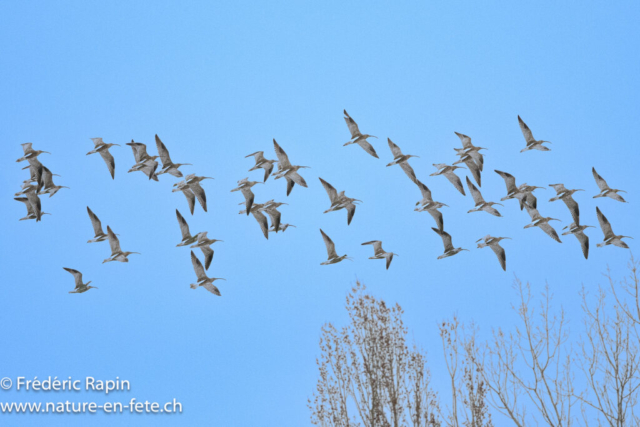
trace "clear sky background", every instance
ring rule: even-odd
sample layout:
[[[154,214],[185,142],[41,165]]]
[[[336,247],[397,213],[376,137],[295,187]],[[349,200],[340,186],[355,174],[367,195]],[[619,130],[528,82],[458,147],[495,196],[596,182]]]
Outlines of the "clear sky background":
[[[454,131],[470,135],[476,144],[487,148],[481,191],[487,200],[500,201],[506,186],[493,169],[511,172],[521,182],[542,186],[557,183],[587,190],[576,194],[582,223],[597,226],[596,205],[607,215],[616,233],[640,237],[637,189],[639,62],[637,50],[639,7],[632,2],[609,4],[508,3],[358,2],[59,2],[5,2],[0,8],[1,63],[0,148],[2,259],[0,376],[129,379],[132,391],[109,394],[0,392],[1,401],[165,401],[175,398],[184,405],[182,415],[12,415],[13,424],[113,425],[117,421],[131,425],[308,426],[306,402],[316,387],[319,330],[325,322],[346,323],[344,299],[358,278],[379,298],[402,305],[415,342],[427,350],[435,388],[448,393],[436,322],[457,313],[463,321],[475,320],[484,331],[512,323],[513,275],[531,282],[536,295],[548,281],[557,300],[568,312],[574,334],[581,331],[580,286],[596,289],[607,266],[620,272],[628,262],[629,250],[594,247],[603,238],[600,229],[589,229],[592,253],[586,261],[574,236],[564,236],[560,245],[537,229],[523,229],[530,219],[513,201],[506,201],[499,219],[484,213],[467,214],[474,202],[458,193],[444,177],[429,177],[435,163],[456,161],[453,149],[461,144]],[[283,221],[298,226],[265,241],[254,218],[238,215],[242,194],[229,192],[240,178],[262,179],[262,171],[247,173],[254,161],[244,156],[260,149],[275,160],[272,138],[276,138],[294,163],[312,167],[301,172],[310,188],[296,187],[288,198],[284,179],[254,187],[258,203],[272,198],[290,204],[281,208]],[[183,194],[170,192],[176,178],[166,175],[153,183],[140,173],[125,173],[134,162],[128,140],[144,142],[155,155],[155,133],[162,138],[175,162],[194,163],[181,170],[216,178],[204,182],[210,212],[190,215]],[[53,153],[40,158],[70,188],[42,201],[46,215],[40,223],[17,220],[26,214],[23,205],[11,199],[27,175],[16,162],[24,142]],[[451,206],[442,210],[453,244],[472,250],[443,260],[435,259],[444,251],[430,215],[412,211],[421,194],[398,167],[384,167],[392,158],[385,138],[389,137],[407,153],[421,156],[410,161],[420,179],[432,189],[434,198]],[[188,286],[195,281],[188,249],[174,247],[181,240],[174,209],[179,208],[194,232],[205,231],[219,240],[209,275],[228,279],[220,284],[222,298]],[[127,263],[100,263],[110,255],[108,243],[86,244],[93,235],[86,205],[119,235],[123,250],[138,251]],[[330,204],[318,176],[362,201],[349,227],[345,211],[323,214]],[[372,141],[381,159],[375,159],[356,146],[342,146],[350,137],[341,112],[345,107],[363,131],[381,137]],[[503,273],[491,249],[476,250],[474,241],[487,234],[506,236],[507,271]],[[572,222],[563,202],[548,203],[554,190],[537,190],[541,214],[561,219],[556,230]],[[612,187],[626,189],[628,204],[591,197],[599,192],[590,171],[593,165]],[[516,120],[519,113],[538,138],[552,141],[550,152],[519,152],[525,144]],[[92,149],[91,136],[122,145],[111,149],[117,163],[114,181],[99,155],[85,156]],[[333,238],[339,254],[348,253],[355,261],[320,267],[327,255],[318,228]],[[385,249],[400,254],[387,272],[362,242],[381,239]],[[72,296],[73,277],[61,267],[76,268],[99,289]]]

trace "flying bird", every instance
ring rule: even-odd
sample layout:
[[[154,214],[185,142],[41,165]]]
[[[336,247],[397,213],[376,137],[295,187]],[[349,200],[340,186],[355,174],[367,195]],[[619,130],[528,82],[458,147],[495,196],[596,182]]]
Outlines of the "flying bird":
[[[252,156],[253,156],[255,161],[255,165],[248,171],[253,171],[261,168],[265,170],[264,179],[265,183],[273,170],[274,164],[278,160],[271,160],[264,158],[264,151],[258,151],[248,155],[244,157],[246,158]]]
[[[413,157],[419,158],[419,156],[411,155],[404,155],[399,147],[388,138],[388,144],[392,153],[394,157],[393,161],[386,165],[387,167],[395,165],[399,165],[408,177],[409,177],[415,184],[417,180],[415,172],[411,166],[409,165],[408,160]]]
[[[603,242],[597,244],[597,247],[603,247],[608,245],[612,245],[628,249],[628,245],[621,240],[624,238],[633,238],[629,236],[620,235],[616,235],[613,231],[610,223],[606,217],[601,212],[597,206],[596,211],[599,223],[601,228],[604,235],[604,239]]]
[[[526,147],[519,152],[523,152],[532,150],[547,151],[551,150],[547,147],[542,144],[544,143],[551,143],[550,141],[540,140],[535,140],[530,129],[518,115],[518,120],[520,128],[524,137],[526,141]]]
[[[114,261],[125,262],[125,263],[129,262],[128,257],[131,254],[141,254],[137,252],[124,252],[121,250],[119,241],[115,233],[107,226],[108,239],[109,241],[112,254],[109,258],[103,260],[103,263]]]
[[[248,215],[250,214],[252,205],[254,201],[255,196],[251,189],[254,185],[259,184],[263,184],[256,181],[248,181],[248,177],[238,181],[238,187],[231,190],[231,192],[241,191],[245,198],[246,214]]]
[[[214,239],[209,239],[207,236],[207,232],[200,232],[197,243],[191,246],[191,248],[200,248],[205,258],[205,269],[209,270],[208,269],[212,261],[214,255],[214,251],[210,246],[216,242],[223,242],[222,240]]]
[[[227,280],[222,278],[209,278],[206,274],[204,269],[201,263],[192,250],[191,253],[191,258],[194,270],[196,274],[197,278],[197,283],[193,284],[189,284],[191,289],[196,289],[201,286],[210,292],[218,296],[222,296],[219,290],[213,283],[214,281],[219,280]]]
[[[323,212],[326,213],[343,209],[347,209],[347,217],[348,225],[350,225],[356,210],[356,202],[361,202],[360,200],[346,197],[343,190],[339,194],[333,186],[321,178],[319,178],[322,184],[330,199],[331,205],[328,209]]]
[[[294,225],[290,224],[280,224],[278,230],[275,229],[273,225],[272,225],[268,231],[271,232],[276,232],[278,231],[285,232],[287,228],[291,227],[298,228]]]
[[[87,205],[87,211],[91,221],[94,231],[94,235],[95,233],[94,239],[88,241],[87,243],[101,242],[107,240],[108,240],[108,235],[104,233],[102,227],[101,222],[91,209]]]
[[[525,207],[531,218],[532,222],[524,227],[525,229],[528,228],[537,227],[544,231],[548,235],[557,242],[562,243],[556,231],[548,222],[552,220],[561,221],[554,218],[546,217],[542,217],[536,208],[529,206],[529,204],[525,203]]]
[[[481,186],[481,171],[479,167],[476,162],[470,154],[465,154],[457,161],[452,164],[456,165],[460,163],[465,163],[465,164],[471,173],[478,186]]]
[[[21,145],[23,149],[24,156],[16,160],[16,162],[21,162],[25,160],[36,159],[40,154],[44,153],[51,154],[50,152],[39,150],[33,150],[32,145],[32,143],[23,143]]]
[[[182,241],[176,245],[177,247],[184,246],[188,246],[195,243],[198,240],[201,233],[198,233],[193,236],[190,233],[189,226],[184,218],[176,208],[176,215],[180,228],[182,237]]]
[[[185,177],[185,180],[179,182],[173,185],[175,187],[172,192],[182,191],[185,196],[189,204],[190,210],[193,216],[194,197],[196,198],[205,212],[207,212],[207,204],[205,191],[200,184],[201,181],[207,179],[215,179],[210,177],[197,176],[194,174],[190,174]]]
[[[448,207],[446,204],[439,202],[433,200],[431,192],[427,186],[420,181],[418,179],[416,182],[420,190],[423,198],[415,204],[420,207],[414,209],[415,211],[422,212],[428,212],[434,219],[438,228],[443,231],[443,218],[442,213],[436,210],[444,206]]]
[[[579,215],[579,207],[577,202],[573,199],[572,195],[576,192],[581,191],[585,191],[580,189],[568,189],[562,184],[550,184],[549,186],[555,188],[557,195],[549,200],[551,202],[558,200],[562,200],[564,202],[571,213],[574,223],[578,225],[580,224]]]
[[[113,146],[121,146],[118,144],[104,143],[102,138],[91,138],[94,144],[95,148],[91,151],[86,154],[88,155],[98,153],[100,154],[106,164],[113,180],[115,176],[115,161],[113,157],[109,151],[109,148]]]
[[[37,219],[38,215],[37,215],[27,197],[15,197],[14,200],[24,203],[27,209],[27,216],[24,217],[19,219],[19,221],[35,219]],[[44,212],[40,212],[40,217],[43,215],[49,215],[49,213]]]
[[[474,209],[469,210],[468,213],[475,212],[484,211],[490,214],[498,217],[502,216],[498,210],[492,207],[497,204],[498,205],[503,206],[502,204],[494,202],[486,202],[483,197],[481,193],[469,179],[470,178],[466,177],[466,182],[475,204]]]
[[[601,192],[592,198],[607,197],[620,202],[627,203],[622,196],[616,193],[621,192],[626,193],[626,191],[617,189],[611,189],[608,185],[606,181],[596,172],[595,168],[592,168],[592,172],[596,182]]]
[[[348,254],[338,256],[335,249],[335,245],[331,239],[324,233],[322,229],[320,229],[321,234],[323,238],[326,248],[328,256],[327,260],[321,263],[321,265],[325,265],[334,264],[340,262],[345,259],[353,260],[346,255]]]
[[[142,171],[151,180],[159,181],[154,171],[156,171],[159,163],[155,160],[160,156],[150,156],[146,150],[146,144],[132,141],[126,144],[127,145],[131,146],[136,163],[131,168],[128,172]]]
[[[478,151],[482,150],[486,150],[486,148],[472,145],[471,138],[466,135],[454,132],[460,139],[463,145],[462,149],[458,148],[454,148],[458,156],[463,157],[467,155],[471,157],[475,162],[481,172],[483,169],[483,164],[484,162],[483,155]]]
[[[366,242],[361,245],[373,245],[374,251],[374,255],[368,259],[386,259],[386,269],[388,270],[392,260],[394,256],[399,255],[394,253],[384,251],[382,247],[382,242],[377,240]]]
[[[446,177],[462,195],[466,196],[462,183],[460,179],[454,172],[457,168],[465,169],[454,165],[450,166],[445,164],[434,164],[432,165],[438,169],[438,171],[429,175],[432,176],[442,175]]]
[[[280,228],[281,217],[281,213],[276,209],[283,205],[287,205],[287,203],[277,202],[270,200],[264,204],[262,210],[268,214],[271,219],[272,227],[277,232]]]
[[[438,234],[441,238],[443,242],[444,248],[444,253],[436,259],[441,259],[455,255],[462,251],[468,251],[467,249],[459,248],[454,248],[451,237],[446,231],[435,228],[432,227],[432,230]]]
[[[500,200],[503,201],[510,199],[517,199],[519,202],[521,211],[524,207],[525,203],[534,208],[537,208],[537,199],[532,193],[534,190],[542,187],[529,186],[526,184],[522,184],[521,186],[517,187],[515,183],[516,181],[514,176],[506,172],[495,170],[495,172],[501,176],[505,182],[507,191],[507,195]]]
[[[307,186],[306,182],[303,177],[299,175],[297,171],[302,168],[310,168],[307,166],[299,166],[291,164],[286,153],[273,138],[274,147],[278,160],[278,170],[274,179],[285,177],[287,184],[287,197],[290,194],[295,184],[299,185],[306,188]]]
[[[504,249],[499,244],[500,241],[506,239],[511,239],[507,237],[493,237],[489,235],[476,241],[478,244],[477,248],[490,247],[496,255],[498,259],[503,270],[506,271],[506,254]]]
[[[572,234],[576,237],[580,244],[585,259],[588,259],[589,247],[589,238],[584,232],[585,229],[590,227],[594,228],[596,227],[585,225],[578,225],[575,223],[573,223],[568,226],[564,227],[563,230],[569,229],[561,235],[567,235]]]
[[[368,137],[377,138],[376,136],[366,134],[362,134],[359,130],[358,126],[348,113],[344,109],[344,119],[348,127],[351,134],[351,140],[342,146],[346,146],[352,144],[357,144],[364,149],[367,153],[376,158],[379,158],[375,150],[371,144],[367,140]]]
[[[162,162],[162,167],[160,171],[155,174],[159,175],[167,173],[173,176],[179,178],[184,176],[180,170],[179,172],[179,167],[186,165],[192,165],[187,163],[173,163],[170,157],[169,152],[164,144],[156,133],[155,137],[156,145],[158,152],[160,158]]]
[[[253,204],[252,208],[250,213],[252,214],[258,223],[265,238],[268,239],[268,232],[269,228],[268,221],[266,217],[262,212],[262,211],[266,204]],[[245,214],[247,210],[243,210],[238,213],[241,214]]]
[[[61,188],[65,188],[69,189],[69,187],[63,186],[58,186],[53,183],[52,176],[60,176],[52,173],[46,166],[42,166],[42,175],[43,189],[37,194],[49,194],[49,197],[51,197],[58,192]]]
[[[75,289],[68,293],[83,293],[93,288],[97,289],[97,287],[89,286],[91,282],[83,283],[82,277],[82,273],[74,269],[63,267],[63,269],[70,273],[74,276],[75,282]]]

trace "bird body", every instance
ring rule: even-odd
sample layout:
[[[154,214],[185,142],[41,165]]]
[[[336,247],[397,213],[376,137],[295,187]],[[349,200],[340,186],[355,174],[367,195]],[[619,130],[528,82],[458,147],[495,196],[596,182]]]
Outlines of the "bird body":
[[[103,261],[103,263],[115,261],[127,263],[129,261],[127,257],[131,254],[140,254],[137,252],[124,252],[121,250],[119,241],[115,233],[107,225],[107,232],[111,250],[112,252],[111,256]]]
[[[580,189],[568,189],[562,184],[550,184],[549,186],[553,187],[556,191],[557,195],[549,200],[551,202],[558,200],[562,200],[565,204],[569,210],[572,216],[574,223],[578,225],[580,224],[579,215],[579,207],[577,202],[573,199],[572,195],[576,192],[581,191],[585,191]]]
[[[295,184],[299,185],[306,188],[307,186],[306,182],[303,177],[299,175],[297,171],[302,168],[310,168],[307,166],[300,166],[291,164],[286,153],[273,138],[274,147],[278,160],[278,170],[274,179],[278,179],[285,177],[287,184],[287,196],[290,194]]]
[[[537,227],[544,231],[548,235],[557,242],[562,243],[557,233],[553,227],[548,222],[552,220],[560,221],[554,218],[548,217],[542,217],[536,208],[534,208],[525,203],[525,207],[531,218],[532,222],[524,227],[525,229],[528,228]]]
[[[584,232],[585,229],[590,227],[594,228],[596,227],[585,225],[578,225],[575,223],[571,223],[570,225],[563,228],[563,230],[569,229],[561,235],[566,235],[573,234],[577,239],[581,245],[581,248],[585,259],[588,259],[589,247],[589,238]]]
[[[498,217],[502,216],[498,210],[492,207],[495,205],[502,205],[498,203],[494,202],[486,202],[482,196],[480,192],[470,180],[467,176],[466,179],[467,185],[474,201],[475,205],[474,209],[469,210],[468,213],[475,212],[484,211],[490,214]]]
[[[101,221],[99,219],[87,205],[87,211],[91,221],[95,236],[94,235],[94,239],[88,241],[87,243],[101,242],[107,240],[108,240],[108,235],[104,233],[101,225]]]
[[[187,199],[192,216],[194,211],[195,199],[197,199],[204,211],[207,212],[207,208],[206,193],[199,183],[203,180],[208,179],[214,179],[210,177],[198,176],[194,174],[189,174],[184,180],[174,184],[174,188],[172,192],[182,191]]]
[[[182,237],[182,241],[176,245],[177,247],[184,246],[188,246],[193,244],[198,240],[201,233],[198,233],[192,236],[190,233],[189,226],[184,218],[176,208],[176,215],[180,228]]]
[[[265,183],[273,170],[274,164],[278,162],[277,160],[271,160],[264,158],[264,151],[258,151],[248,155],[244,157],[246,158],[252,156],[253,156],[255,161],[255,165],[248,171],[253,171],[259,168],[263,168],[265,172],[264,177],[264,181]]]
[[[490,247],[496,255],[498,259],[503,270],[506,271],[506,253],[504,249],[499,244],[500,241],[506,239],[511,239],[507,237],[493,237],[489,235],[476,241],[478,244],[478,248]]]
[[[411,166],[409,165],[408,160],[413,157],[419,158],[419,156],[411,155],[407,155],[403,154],[400,148],[388,138],[388,144],[392,153],[394,157],[393,161],[386,165],[387,167],[395,165],[399,165],[412,182],[417,183],[417,178],[415,172]]]
[[[343,209],[347,209],[347,220],[349,226],[356,211],[356,204],[361,201],[357,199],[346,197],[344,190],[338,193],[334,187],[326,181],[321,178],[319,178],[330,199],[331,205],[324,213],[331,212]]]
[[[443,242],[444,248],[444,253],[436,259],[441,259],[455,255],[462,251],[469,251],[466,249],[460,248],[454,248],[450,234],[443,230],[438,229],[432,227],[432,230],[438,234],[441,238]]]
[[[251,189],[254,185],[259,184],[263,184],[256,181],[248,181],[248,178],[238,181],[238,187],[231,190],[233,192],[240,191],[245,198],[246,206],[246,212],[249,216],[251,209],[252,205],[254,201],[255,196]]]
[[[162,167],[160,171],[155,174],[159,175],[167,173],[173,176],[178,178],[183,176],[182,172],[178,170],[180,166],[191,165],[187,163],[173,163],[170,157],[169,152],[164,144],[156,133],[155,138],[157,150],[162,162]]]
[[[222,240],[214,239],[209,239],[206,232],[199,233],[197,243],[191,246],[191,248],[200,248],[205,258],[205,269],[209,270],[208,269],[212,261],[214,255],[214,251],[210,246],[216,242],[223,242]]]

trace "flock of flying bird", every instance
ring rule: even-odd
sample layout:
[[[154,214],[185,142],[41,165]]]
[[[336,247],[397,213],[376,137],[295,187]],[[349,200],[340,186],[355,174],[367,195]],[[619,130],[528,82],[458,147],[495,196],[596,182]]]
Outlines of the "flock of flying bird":
[[[271,232],[283,232],[294,225],[281,222],[280,207],[288,204],[271,200],[261,203],[254,203],[255,196],[252,189],[256,184],[264,184],[273,173],[274,180],[285,178],[287,184],[286,195],[290,194],[296,184],[307,188],[307,183],[298,171],[309,166],[292,165],[284,149],[273,139],[277,160],[268,160],[261,150],[246,156],[254,158],[255,164],[248,171],[264,170],[263,181],[251,181],[247,178],[240,179],[232,192],[240,192],[244,197],[242,215],[254,215],[266,240]],[[483,147],[474,146],[468,136],[455,132],[463,146],[455,149],[458,160],[449,165],[442,163],[432,164],[438,170],[430,176],[444,176],[462,195],[467,196],[460,177],[454,171],[467,167],[478,187],[466,176],[466,184],[476,206],[467,212],[485,212],[497,217],[503,216],[494,206],[501,203],[485,201],[479,189],[484,164]],[[34,150],[31,143],[23,143],[24,155],[16,162],[29,161],[30,178],[24,181],[14,199],[25,204],[28,215],[19,220],[35,219],[37,223],[47,213],[43,212],[39,195],[48,194],[50,198],[61,189],[70,187],[54,185],[51,171],[38,160],[38,156],[48,151]],[[437,225],[431,229],[441,237],[445,251],[438,259],[452,256],[468,249],[454,247],[451,235],[444,230],[443,214],[437,209],[448,205],[434,200],[428,187],[419,181],[408,159],[419,156],[403,154],[400,148],[388,138],[388,144],[394,160],[386,166],[398,165],[421,192],[422,199],[416,203],[415,211],[429,213]],[[206,231],[191,235],[187,222],[176,208],[176,214],[182,237],[178,247],[200,248],[204,256],[204,266],[192,250],[191,259],[198,282],[190,285],[193,290],[201,286],[219,297],[221,291],[212,283],[223,278],[208,277],[206,273],[212,263],[214,252],[211,245],[222,240],[208,238]],[[132,141],[126,144],[132,148],[135,163],[128,172],[142,171],[150,180],[158,181],[158,175],[169,174],[178,178],[183,177],[180,167],[190,163],[173,163],[165,145],[156,134],[155,138],[158,155],[149,155],[145,144]],[[534,190],[542,188],[525,184],[517,186],[515,177],[507,172],[495,170],[505,181],[507,193],[501,200],[517,199],[521,210],[525,209],[532,221],[523,228],[538,227],[557,242],[562,242],[550,222],[558,219],[543,216],[539,213]],[[570,211],[573,221],[562,235],[573,234],[580,243],[584,257],[588,259],[589,239],[584,232],[590,225],[581,225],[579,207],[572,195],[581,189],[568,189],[562,184],[549,184],[557,193],[549,202],[562,200]],[[118,237],[108,225],[106,235],[98,218],[87,206],[87,211],[94,230],[94,238],[87,243],[109,241],[111,254],[103,263],[114,261],[128,262],[128,256],[139,252],[122,251]],[[173,192],[182,192],[187,200],[189,209],[193,216],[196,198],[203,210],[207,211],[206,194],[200,182],[213,178],[189,174],[181,181],[173,184]],[[323,178],[319,179],[329,198],[330,206],[324,213],[345,209],[347,213],[347,226],[351,223],[360,200],[346,196],[344,191],[339,192]],[[368,139],[376,136],[361,133],[356,123],[345,110],[344,118],[352,137],[345,145],[357,144],[373,157],[380,158]],[[605,239],[596,246],[614,245],[623,248],[629,248],[622,239],[630,236],[616,235],[606,217],[596,206],[596,214]],[[95,148],[86,155],[99,153],[107,166],[111,177],[115,179],[115,161],[108,149],[119,144],[106,143],[100,138],[91,138]],[[488,235],[476,241],[478,248],[489,247],[494,251],[503,270],[506,270],[506,254],[499,241],[510,238]],[[535,139],[530,129],[518,115],[518,121],[527,145],[520,152],[532,150],[551,151],[544,144],[550,141]],[[627,202],[617,193],[625,191],[611,188],[593,167],[592,172],[600,192],[594,198],[607,197],[620,202]],[[320,265],[335,264],[351,257],[337,254],[333,240],[320,228],[327,252],[327,260]],[[373,246],[374,254],[370,259],[384,259],[388,270],[395,253],[383,250],[381,241],[373,240],[361,244]],[[75,289],[69,293],[82,293],[94,287],[83,281],[80,271],[64,267],[75,279]],[[158,157],[163,164],[159,170]],[[279,167],[272,173],[276,162]]]

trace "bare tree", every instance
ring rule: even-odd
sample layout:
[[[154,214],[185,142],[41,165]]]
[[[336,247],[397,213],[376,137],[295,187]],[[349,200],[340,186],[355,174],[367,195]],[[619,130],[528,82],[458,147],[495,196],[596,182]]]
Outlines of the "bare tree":
[[[445,360],[451,383],[452,404],[448,414],[445,418],[447,425],[453,427],[493,427],[490,414],[486,403],[488,391],[482,373],[482,365],[476,360],[476,342],[477,328],[472,324],[468,334],[455,315],[450,321],[445,321],[439,326]],[[458,408],[458,403],[462,404]]]
[[[390,308],[384,303],[365,293],[365,286],[358,282],[348,295],[346,301],[346,308],[350,318],[350,324],[339,331],[329,323],[322,328],[320,343],[321,356],[317,362],[320,374],[313,398],[308,401],[312,424],[324,426],[353,426],[382,427],[390,426],[439,427],[438,415],[439,411],[437,396],[429,386],[430,374],[426,366],[424,354],[415,348],[409,349],[406,343],[407,330],[401,319],[403,312],[399,305]]]
[[[570,427],[573,420],[571,409],[576,400],[572,382],[570,351],[565,348],[568,336],[567,323],[563,309],[557,315],[551,312],[552,295],[546,286],[537,316],[532,305],[531,287],[516,279],[514,286],[519,299],[518,305],[514,309],[518,315],[520,322],[513,332],[505,332],[500,328],[494,330],[492,340],[484,345],[483,349],[472,355],[480,374],[491,392],[491,402],[498,411],[512,420],[516,426],[524,427],[531,421],[537,423],[538,418],[547,425],[555,427]],[[528,411],[527,403],[531,404],[532,411]]]
[[[620,310],[629,317],[635,326],[640,326],[640,283],[638,275],[638,268],[640,265],[640,261],[636,261],[631,254],[628,266],[630,274],[619,283],[619,287],[624,291],[623,295],[618,295],[617,285],[616,281],[612,276],[609,267],[605,276],[607,277],[613,294]]]
[[[599,290],[592,308],[589,304],[587,291],[582,291],[583,307],[586,317],[584,321],[585,330],[580,344],[581,352],[578,363],[584,373],[588,385],[587,390],[576,396],[590,411],[583,409],[586,426],[591,420],[602,426],[602,418],[607,426],[613,427],[640,426],[640,417],[635,415],[634,408],[638,401],[638,390],[640,386],[640,357],[635,320],[629,308],[618,303],[614,306],[612,311],[607,310],[606,293],[603,289]],[[637,290],[637,276],[635,276],[635,263],[632,262],[632,274],[636,281],[634,286]]]

